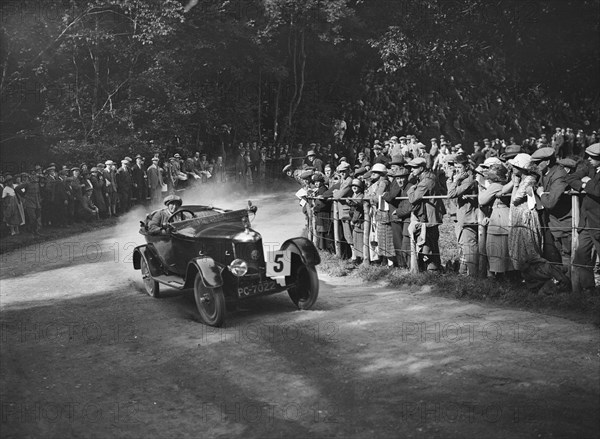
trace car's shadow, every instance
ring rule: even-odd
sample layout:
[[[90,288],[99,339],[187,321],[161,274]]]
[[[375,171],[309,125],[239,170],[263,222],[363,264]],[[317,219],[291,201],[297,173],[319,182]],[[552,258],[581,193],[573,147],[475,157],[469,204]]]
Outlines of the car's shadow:
[[[228,304],[225,318],[226,326],[231,327],[253,321],[258,318],[281,318],[286,319],[285,314],[296,312],[299,310],[289,297],[288,293],[286,291],[276,294],[238,301],[234,306]],[[161,285],[160,297],[159,299],[161,306],[166,308],[164,312],[178,313],[182,319],[192,320],[202,325],[196,306],[193,289],[178,290]],[[319,298],[312,309],[313,310],[326,311],[335,308],[332,304]]]

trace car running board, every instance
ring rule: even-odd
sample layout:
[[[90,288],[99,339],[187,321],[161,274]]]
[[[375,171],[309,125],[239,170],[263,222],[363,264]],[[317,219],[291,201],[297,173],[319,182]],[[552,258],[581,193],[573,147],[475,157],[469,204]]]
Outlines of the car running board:
[[[153,279],[158,282],[165,285],[175,288],[179,289],[183,289],[185,284],[184,280],[182,277],[174,275],[161,275],[157,276],[154,276]]]

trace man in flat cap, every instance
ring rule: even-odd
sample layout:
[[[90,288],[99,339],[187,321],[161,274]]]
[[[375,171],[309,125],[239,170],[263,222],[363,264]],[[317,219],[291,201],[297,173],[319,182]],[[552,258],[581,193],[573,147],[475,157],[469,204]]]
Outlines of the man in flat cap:
[[[543,255],[548,261],[556,263],[563,263],[566,267],[570,267],[571,245],[571,233],[572,221],[570,196],[563,194],[569,185],[566,180],[567,172],[558,164],[554,148],[545,147],[536,150],[531,157],[532,162],[536,164],[541,177],[537,191],[543,210],[540,215],[544,234],[544,244]]]
[[[409,231],[414,238],[418,254],[418,265],[419,271],[438,271],[441,267],[439,244],[439,226],[442,222],[445,209],[442,200],[423,199],[426,196],[439,195],[440,191],[438,180],[434,173],[426,169],[426,160],[418,156],[405,165],[411,169],[411,175],[416,182],[414,186],[410,187],[407,191],[407,195],[413,207],[413,213],[409,227]]]
[[[459,273],[471,276],[476,276],[478,271],[478,240],[477,197],[468,197],[472,195],[477,195],[477,186],[474,174],[471,169],[467,156],[463,154],[457,154],[454,167],[455,171],[452,176],[447,182],[448,194],[448,198],[456,200],[456,224],[455,231],[458,243],[461,249],[461,261]]]
[[[581,203],[578,243],[573,260],[572,275],[573,292],[592,291],[595,286],[594,271],[594,262],[592,258],[592,249],[596,248],[596,253],[600,255],[600,143],[591,144],[585,151],[590,166],[586,168],[582,166],[573,174],[569,175],[570,185],[577,190],[586,191]]]
[[[108,213],[109,217],[117,215],[118,190],[117,179],[116,177],[117,173],[115,162],[109,159],[105,161],[105,168],[103,172],[104,178],[106,183],[107,203]]]
[[[393,167],[387,175],[391,179],[391,183],[388,192],[384,193],[382,197],[390,206],[390,212],[389,210],[397,266],[401,268],[410,268],[410,236],[409,231],[410,217],[412,210],[412,204],[407,200],[397,200],[398,197],[407,197],[408,190],[412,185],[408,180],[410,172],[406,167]]]
[[[163,186],[162,176],[159,167],[158,168],[159,158],[154,156],[152,159],[152,164],[148,167],[147,172],[150,195],[152,206],[160,203],[162,192],[162,184]]]

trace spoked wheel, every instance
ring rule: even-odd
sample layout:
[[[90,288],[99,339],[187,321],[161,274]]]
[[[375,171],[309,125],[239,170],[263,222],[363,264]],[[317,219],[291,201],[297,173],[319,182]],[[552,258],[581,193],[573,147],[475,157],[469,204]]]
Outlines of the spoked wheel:
[[[202,322],[207,325],[212,326],[219,327],[223,325],[226,310],[225,299],[222,288],[212,288],[204,286],[201,274],[197,272],[194,284],[194,294],[197,308]]]
[[[153,279],[151,275],[146,257],[142,255],[141,262],[141,272],[146,293],[150,296],[156,298],[160,297],[159,283]]]
[[[288,294],[295,305],[300,309],[307,310],[311,308],[317,300],[319,289],[319,282],[317,273],[315,267],[306,265],[299,261],[292,264],[292,271],[290,276],[286,278],[286,283],[289,284],[294,283],[296,285],[288,290]]]

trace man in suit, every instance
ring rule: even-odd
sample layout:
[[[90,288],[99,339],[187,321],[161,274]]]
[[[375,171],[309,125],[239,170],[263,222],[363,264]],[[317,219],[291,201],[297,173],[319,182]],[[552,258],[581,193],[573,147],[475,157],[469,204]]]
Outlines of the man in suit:
[[[152,157],[152,164],[148,167],[147,172],[149,188],[150,192],[151,204],[157,204],[160,202],[162,190],[162,185],[163,183],[161,174],[158,165],[159,160],[158,157]]]
[[[116,175],[117,187],[119,203],[119,213],[121,214],[125,213],[129,210],[132,190],[132,178],[129,171],[128,166],[129,161],[125,159],[121,161],[121,167],[117,170]]]
[[[570,267],[571,243],[571,229],[572,225],[571,202],[570,196],[563,194],[568,186],[566,179],[567,174],[563,167],[557,162],[554,149],[550,147],[545,147],[536,150],[531,156],[532,162],[536,163],[541,176],[540,184],[536,191],[543,209],[541,217],[544,235],[544,257],[551,262],[562,263]]]
[[[411,169],[411,177],[416,183],[407,190],[407,195],[413,207],[409,229],[414,237],[417,248],[418,256],[419,271],[439,271],[441,266],[439,243],[439,226],[442,222],[445,209],[441,200],[424,199],[425,196],[437,195],[440,191],[438,179],[435,174],[426,168],[427,161],[421,157],[416,157],[405,165]]]
[[[133,166],[131,171],[132,181],[132,188],[133,196],[136,200],[136,204],[141,204],[145,203],[146,199],[146,188],[145,173],[143,167],[143,161],[142,156],[138,154],[135,158],[136,162]]]
[[[176,195],[168,195],[164,200],[165,208],[159,210],[153,213],[152,218],[148,221],[147,228],[149,234],[158,235],[162,234],[164,235],[168,234],[167,228],[168,220],[171,216],[182,204],[182,199]]]
[[[578,244],[573,260],[572,275],[573,292],[589,291],[593,290],[595,286],[594,271],[593,273],[594,263],[592,259],[593,246],[600,255],[600,142],[589,146],[585,151],[591,167],[581,168],[569,177],[569,184],[578,190],[585,191],[585,195],[581,203]],[[584,169],[588,169],[584,175]]]
[[[412,207],[411,203],[407,200],[397,200],[398,197],[406,197],[408,189],[412,186],[408,181],[410,171],[403,167],[396,167],[388,172],[388,177],[392,179],[388,193],[384,193],[382,197],[391,207],[389,211],[397,265],[402,268],[409,268],[410,262],[410,237],[408,229]]]

